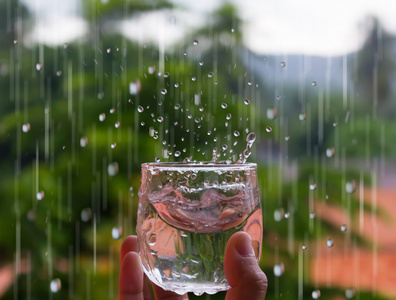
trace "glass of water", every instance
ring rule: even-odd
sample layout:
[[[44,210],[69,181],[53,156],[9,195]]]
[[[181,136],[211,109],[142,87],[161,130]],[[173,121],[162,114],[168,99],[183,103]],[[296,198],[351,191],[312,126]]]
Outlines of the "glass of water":
[[[137,227],[139,254],[145,273],[152,282],[166,290],[182,294],[189,292],[199,295],[205,293],[212,294],[229,288],[225,275],[223,264],[226,245],[228,240],[235,232],[244,231],[250,235],[257,260],[261,257],[262,233],[262,216],[257,177],[257,165],[252,163],[236,164],[201,162],[197,163],[146,163],[142,165],[142,180],[139,195],[139,203]]]

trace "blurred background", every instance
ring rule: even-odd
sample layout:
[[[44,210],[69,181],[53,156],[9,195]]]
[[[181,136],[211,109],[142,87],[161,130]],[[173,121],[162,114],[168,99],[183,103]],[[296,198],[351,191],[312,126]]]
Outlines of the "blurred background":
[[[0,299],[118,299],[119,250],[123,237],[135,233],[141,163],[153,161],[212,160],[237,160],[245,148],[247,134],[255,131],[257,138],[248,161],[258,163],[264,226],[263,253],[260,264],[270,280],[267,299],[395,299],[396,235],[396,145],[396,90],[392,83],[396,78],[396,20],[393,15],[395,4],[391,1],[270,1],[92,0],[0,0],[0,98]],[[221,294],[200,296],[204,299],[225,299]]]

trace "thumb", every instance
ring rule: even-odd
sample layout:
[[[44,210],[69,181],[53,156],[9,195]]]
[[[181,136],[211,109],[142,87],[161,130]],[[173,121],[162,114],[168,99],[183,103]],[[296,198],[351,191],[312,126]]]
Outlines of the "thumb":
[[[224,266],[226,278],[231,288],[227,291],[226,300],[234,300],[245,299],[254,300],[265,299],[265,296],[267,288],[267,278],[263,271],[260,268],[257,262],[254,251],[252,247],[250,235],[244,232],[237,232],[231,237],[227,243],[224,261]]]

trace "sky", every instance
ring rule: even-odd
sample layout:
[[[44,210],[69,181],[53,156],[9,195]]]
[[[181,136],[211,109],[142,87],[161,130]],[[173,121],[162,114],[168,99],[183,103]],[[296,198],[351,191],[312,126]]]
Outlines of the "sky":
[[[253,0],[230,0],[237,8],[244,25],[241,29],[245,46],[257,54],[299,54],[329,56],[340,55],[355,51],[360,48],[364,40],[368,16],[378,16],[387,31],[396,34],[396,20],[394,13],[396,6],[396,0],[381,0],[377,1],[367,0],[298,0],[267,0],[263,1]],[[194,1],[172,0],[178,8],[159,12],[150,12],[141,14],[129,20],[115,22],[112,26],[131,39],[147,42],[152,42],[163,45],[167,49],[179,40],[183,39],[188,33],[206,23],[210,13],[226,1],[218,1],[206,0]],[[87,34],[89,26],[80,16],[79,7],[81,0],[23,0],[36,17],[36,24],[27,40],[29,43],[37,41],[51,45],[62,44]]]

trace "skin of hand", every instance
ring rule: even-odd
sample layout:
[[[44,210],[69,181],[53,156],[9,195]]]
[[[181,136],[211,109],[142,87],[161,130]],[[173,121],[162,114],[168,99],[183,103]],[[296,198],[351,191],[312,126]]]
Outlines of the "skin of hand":
[[[226,300],[240,300],[244,299],[255,300],[264,300],[267,289],[267,277],[260,268],[256,260],[250,237],[246,232],[238,232],[231,236],[227,243],[224,262],[225,275],[231,288],[227,291]],[[148,279],[144,274],[139,257],[137,253],[137,240],[136,236],[129,236],[124,241],[121,247],[120,260],[119,293],[119,300],[149,300],[153,299],[151,293]],[[166,291],[152,283],[156,300],[183,300],[188,299],[187,294],[183,295],[179,295],[170,291]]]

